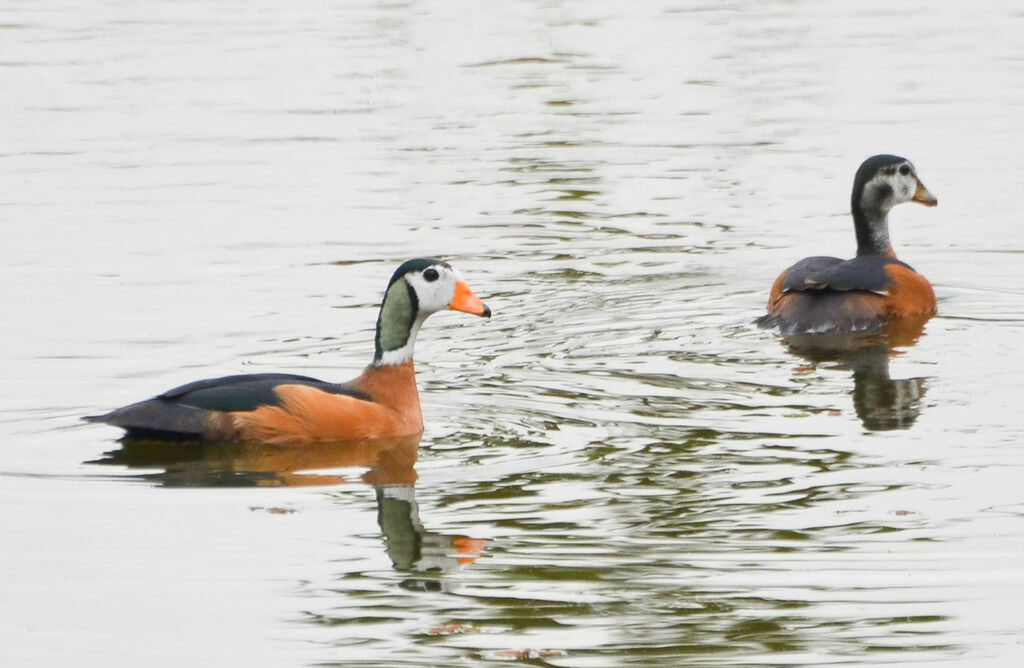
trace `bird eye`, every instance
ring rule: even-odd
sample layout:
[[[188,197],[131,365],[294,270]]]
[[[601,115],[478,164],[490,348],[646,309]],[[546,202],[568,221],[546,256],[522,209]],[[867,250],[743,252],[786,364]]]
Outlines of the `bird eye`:
[[[905,164],[904,164],[900,166],[899,170],[900,174],[905,176],[910,174],[911,173],[911,169],[909,165]]]
[[[439,274],[437,270],[432,268],[428,268],[423,272],[423,276],[426,281],[431,282],[435,281],[439,278]]]

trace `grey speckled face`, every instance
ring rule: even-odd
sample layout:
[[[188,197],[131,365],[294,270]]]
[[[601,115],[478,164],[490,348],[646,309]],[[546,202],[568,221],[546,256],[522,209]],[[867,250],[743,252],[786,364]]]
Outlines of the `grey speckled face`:
[[[861,204],[864,209],[887,211],[898,204],[913,201],[930,206],[937,205],[937,198],[931,194],[917,176],[915,168],[910,161],[904,160],[881,167],[865,185],[861,198]]]

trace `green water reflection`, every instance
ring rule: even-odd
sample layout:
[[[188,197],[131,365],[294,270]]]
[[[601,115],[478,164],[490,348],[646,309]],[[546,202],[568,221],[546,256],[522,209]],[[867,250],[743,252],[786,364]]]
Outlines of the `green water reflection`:
[[[785,342],[790,351],[815,365],[833,363],[837,369],[852,371],[853,388],[852,393],[854,407],[865,428],[872,431],[884,431],[910,428],[920,415],[922,399],[927,389],[927,378],[892,379],[890,375],[889,362],[901,349],[915,344],[921,336],[929,318],[911,318],[891,323],[878,333],[837,336],[810,335],[786,337]]]
[[[386,552],[396,571],[427,574],[451,571],[476,560],[485,549],[485,541],[462,535],[447,535],[427,530],[420,521],[415,489],[417,475],[414,467],[421,439],[416,438],[382,439],[341,443],[317,443],[295,446],[254,443],[215,444],[128,439],[121,439],[120,448],[105,453],[103,458],[87,463],[138,469],[162,469],[141,474],[137,477],[168,487],[297,487],[359,483],[372,486],[375,492],[378,522]],[[323,471],[351,468],[366,469],[357,478]],[[437,580],[408,580],[406,586],[436,588]],[[283,509],[270,508],[269,512],[287,512]]]
[[[339,647],[361,647],[368,665],[389,665],[373,658],[395,644],[395,636],[412,632],[409,662],[526,660],[535,662],[582,661],[590,665],[665,665],[680,660],[744,663],[803,661],[822,654],[857,656],[870,651],[889,652],[892,633],[904,639],[899,651],[952,651],[953,646],[938,639],[944,615],[929,614],[911,598],[892,597],[891,575],[881,572],[877,593],[859,589],[871,574],[870,553],[906,527],[837,516],[814,527],[791,515],[850,500],[879,487],[874,481],[828,483],[826,478],[865,466],[850,452],[762,444],[763,435],[673,429],[661,439],[610,438],[589,452],[587,470],[516,471],[485,481],[452,483],[448,489],[416,489],[419,439],[294,447],[253,444],[216,445],[126,441],[94,463],[144,470],[140,478],[175,487],[366,485],[373,487],[381,542],[396,577],[374,570],[340,569],[332,581],[315,583],[316,606],[303,616],[307,623],[339,633]],[[489,539],[423,526],[418,498],[425,493],[431,508],[451,517],[488,508],[479,532]],[[493,438],[489,447],[530,457],[543,443]],[[855,612],[861,600],[873,601],[875,616],[866,620]],[[843,595],[846,568],[862,584]],[[354,476],[330,471],[356,468],[363,471]],[[831,628],[828,644],[821,640],[822,625]],[[833,602],[823,608],[815,592]]]

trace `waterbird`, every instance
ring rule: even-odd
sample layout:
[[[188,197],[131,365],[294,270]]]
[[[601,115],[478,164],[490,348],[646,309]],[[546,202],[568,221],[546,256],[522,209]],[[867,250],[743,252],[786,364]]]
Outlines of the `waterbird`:
[[[851,206],[857,242],[857,257],[847,260],[823,255],[804,258],[781,273],[772,286],[766,314],[756,321],[760,327],[777,328],[783,336],[809,334],[843,334],[877,331],[892,321],[907,317],[928,318],[936,313],[936,297],[929,281],[907,264],[897,259],[890,241],[888,226],[888,213],[895,205],[912,201],[931,207],[937,205],[937,198],[923,185],[911,161],[901,157],[883,154],[870,157],[862,163],[855,175],[851,198]]]
[[[331,383],[307,376],[281,373],[244,374],[196,381],[101,415],[84,417],[89,421],[109,424],[125,429],[125,438],[219,442],[255,442],[289,444],[399,437],[423,433],[423,423],[413,363],[414,342],[421,325],[431,314],[447,309],[489,318],[492,313],[451,264],[431,257],[408,260],[397,268],[387,286],[376,325],[374,358],[359,377],[344,383]]]

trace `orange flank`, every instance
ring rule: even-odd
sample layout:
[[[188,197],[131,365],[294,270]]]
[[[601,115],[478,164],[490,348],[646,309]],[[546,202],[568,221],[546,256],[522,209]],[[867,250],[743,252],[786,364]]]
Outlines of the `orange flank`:
[[[888,294],[885,301],[886,310],[890,317],[900,317],[918,315],[935,315],[937,308],[936,299],[933,288],[926,278],[912,270],[900,264],[891,264],[886,266],[885,270],[891,281],[887,290]]]
[[[254,410],[228,413],[238,437],[243,440],[282,444],[335,441],[360,438],[397,437],[421,434],[423,425],[414,372],[413,361],[409,359],[401,364],[368,368],[363,375],[351,382],[353,387],[369,395],[370,401],[346,395],[329,393],[308,385],[280,385],[273,390],[281,400],[281,405],[265,405]]]
[[[785,270],[779,275],[773,284],[770,293],[768,305],[768,312],[771,313],[775,311],[780,305],[780,301],[785,294],[782,287],[785,278],[789,270]]]

